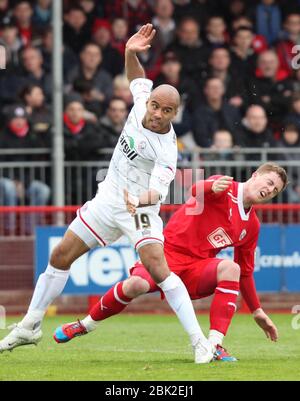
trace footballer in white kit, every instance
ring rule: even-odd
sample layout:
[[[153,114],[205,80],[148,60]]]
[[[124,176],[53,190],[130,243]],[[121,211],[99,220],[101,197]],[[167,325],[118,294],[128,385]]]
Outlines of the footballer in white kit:
[[[131,82],[130,87],[134,100],[134,105],[114,151],[106,178],[99,186],[97,195],[93,200],[85,204],[77,213],[79,219],[89,230],[95,238],[95,246],[98,242],[102,247],[111,244],[124,234],[129,238],[136,249],[146,243],[163,242],[163,223],[159,216],[160,204],[167,196],[169,187],[175,176],[177,159],[177,148],[176,135],[171,124],[170,131],[163,135],[158,134],[143,127],[142,121],[146,112],[146,103],[151,93],[153,82],[147,79],[140,78]],[[160,202],[156,205],[139,208],[135,216],[129,215],[124,198],[124,189],[128,189],[129,194],[137,197],[151,189],[156,190],[161,196]],[[82,236],[80,225],[76,219],[70,227],[78,236]]]
[[[155,32],[151,24],[146,24],[127,41],[125,55],[125,67],[127,76],[134,99],[134,105],[114,152],[106,178],[99,186],[98,192],[94,199],[87,203],[81,208],[60,242],[53,250],[46,270],[38,279],[27,314],[0,343],[0,352],[10,351],[17,347],[37,343],[42,339],[42,322],[48,307],[62,293],[69,278],[72,264],[82,255],[99,244],[103,247],[114,242],[125,233],[139,253],[141,261],[164,294],[166,299],[188,334],[195,352],[195,363],[209,363],[213,358],[215,350],[206,338],[200,327],[187,290],[181,279],[169,269],[164,253],[163,225],[159,215],[160,203],[166,198],[170,184],[175,177],[177,156],[176,136],[171,123],[172,119],[176,116],[180,102],[180,96],[176,88],[169,85],[161,85],[151,92],[152,82],[145,78],[145,72],[138,59],[137,54],[150,48]],[[94,328],[97,323],[89,315],[84,321],[69,324],[55,332],[55,340],[61,343],[70,340],[66,332],[71,332],[77,336]],[[123,305],[127,298],[133,298],[139,294],[126,294],[126,283],[117,283],[112,294],[116,301]],[[142,289],[136,288],[137,293]]]

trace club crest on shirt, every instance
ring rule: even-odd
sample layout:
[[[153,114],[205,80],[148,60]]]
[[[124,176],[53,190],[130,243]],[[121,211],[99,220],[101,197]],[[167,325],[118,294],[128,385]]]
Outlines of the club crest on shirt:
[[[222,248],[228,246],[229,246],[234,243],[233,242],[230,237],[221,226],[214,231],[207,237],[208,240],[214,248]]]
[[[141,141],[138,145],[138,151],[141,152],[146,149],[147,144],[146,143],[145,141]]]
[[[247,234],[247,233],[246,229],[243,229],[240,235],[239,240],[240,241],[242,241],[244,239]]]

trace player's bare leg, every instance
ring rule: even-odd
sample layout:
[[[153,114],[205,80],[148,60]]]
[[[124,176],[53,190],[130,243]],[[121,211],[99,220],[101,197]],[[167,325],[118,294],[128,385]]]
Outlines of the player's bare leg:
[[[217,267],[217,286],[210,310],[210,326],[209,341],[217,348],[216,359],[219,360],[232,362],[237,360],[235,358],[230,356],[222,346],[223,340],[227,332],[233,317],[236,310],[236,302],[239,291],[240,269],[239,265],[229,260],[222,260]]]
[[[179,276],[170,271],[164,253],[163,247],[159,244],[152,243],[144,246],[139,249],[139,253],[141,261],[150,274],[153,279],[164,293],[167,301],[176,314],[184,328],[189,335],[195,351],[195,363],[208,363],[213,359],[214,349],[204,335],[201,329],[194,310],[190,297],[186,288]]]
[[[37,344],[42,338],[41,324],[48,307],[57,297],[61,295],[68,280],[70,268],[73,262],[89,250],[89,247],[76,235],[69,229],[62,240],[52,253],[49,264],[45,272],[39,277],[28,312],[22,321],[18,324],[14,326],[10,334],[0,341],[0,352],[13,349],[19,346],[33,344]]]

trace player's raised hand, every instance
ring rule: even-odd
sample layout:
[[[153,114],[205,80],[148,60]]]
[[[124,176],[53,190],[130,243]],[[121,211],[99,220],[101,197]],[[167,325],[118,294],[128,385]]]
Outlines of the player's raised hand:
[[[226,191],[232,184],[233,178],[234,177],[226,176],[222,176],[215,181],[212,186],[212,191],[217,194],[218,193]]]
[[[156,32],[152,24],[146,24],[141,27],[141,29],[128,40],[126,45],[126,49],[132,52],[137,53],[142,52],[147,50],[151,47],[151,43],[154,37]]]
[[[265,333],[268,339],[275,342],[278,340],[278,331],[275,325],[272,321],[265,313],[262,309],[258,309],[258,310],[254,312],[254,318],[259,327],[263,328],[262,329]]]

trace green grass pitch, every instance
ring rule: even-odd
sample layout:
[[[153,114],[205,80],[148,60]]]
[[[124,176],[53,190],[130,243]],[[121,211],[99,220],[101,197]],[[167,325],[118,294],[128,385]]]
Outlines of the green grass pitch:
[[[30,346],[16,349],[13,353],[0,354],[0,381],[9,380],[77,380],[120,381],[187,380],[197,381],[220,380],[300,380],[299,362],[300,358],[300,330],[293,330],[291,324],[293,315],[271,315],[280,332],[280,341],[275,344],[267,340],[250,315],[236,315],[224,345],[240,360],[236,363],[227,363],[215,362],[208,365],[195,365],[187,337],[174,315],[122,315],[103,322],[97,331],[82,338],[78,338],[67,344],[57,345],[52,338],[53,331],[60,324],[74,320],[74,316],[63,316],[47,318],[44,324],[44,338],[38,347]],[[208,317],[202,314],[199,319],[206,332],[208,328]],[[5,335],[6,331],[0,331],[1,338]],[[9,319],[9,324],[15,320]]]

